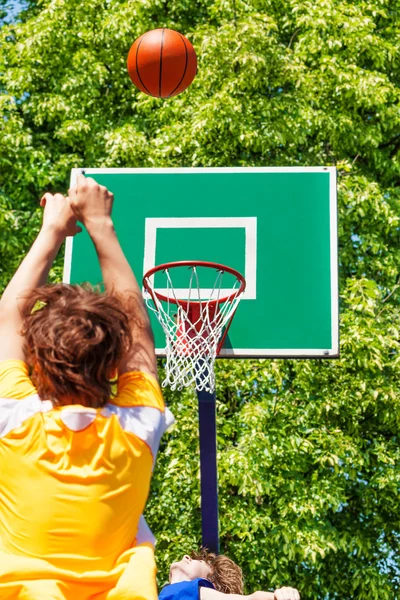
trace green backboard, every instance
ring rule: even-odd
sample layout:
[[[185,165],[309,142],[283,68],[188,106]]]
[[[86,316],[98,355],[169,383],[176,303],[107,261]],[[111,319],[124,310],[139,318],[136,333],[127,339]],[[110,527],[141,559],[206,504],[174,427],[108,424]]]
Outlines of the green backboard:
[[[146,271],[158,264],[181,260],[202,260],[226,264],[241,272],[246,278],[247,286],[220,356],[233,357],[338,357],[338,289],[336,169],[324,167],[309,168],[85,169],[85,173],[114,193],[113,219],[120,242],[139,282]],[[69,283],[101,283],[101,273],[93,246],[87,232],[67,240],[63,282]],[[164,355],[165,338],[160,325],[151,315],[158,356]],[[82,169],[73,169],[71,175],[72,187]],[[180,289],[179,294],[184,297],[185,289]]]

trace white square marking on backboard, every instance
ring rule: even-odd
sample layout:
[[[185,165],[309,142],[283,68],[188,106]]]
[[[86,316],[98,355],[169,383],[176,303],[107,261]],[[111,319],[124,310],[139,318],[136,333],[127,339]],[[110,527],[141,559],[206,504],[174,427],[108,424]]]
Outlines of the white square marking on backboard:
[[[184,218],[145,218],[144,262],[143,271],[145,273],[155,266],[156,252],[157,230],[162,228],[167,229],[180,228],[178,229],[197,228],[241,228],[245,229],[245,273],[243,273],[246,280],[246,289],[242,298],[250,300],[256,299],[257,243],[257,217],[212,217],[190,218],[182,217]],[[178,297],[183,297],[188,290],[182,289],[176,289],[175,292]],[[222,289],[220,294],[227,294],[231,293],[231,289]],[[156,289],[161,293],[168,294],[167,290]],[[206,296],[209,291],[204,289],[203,292]]]

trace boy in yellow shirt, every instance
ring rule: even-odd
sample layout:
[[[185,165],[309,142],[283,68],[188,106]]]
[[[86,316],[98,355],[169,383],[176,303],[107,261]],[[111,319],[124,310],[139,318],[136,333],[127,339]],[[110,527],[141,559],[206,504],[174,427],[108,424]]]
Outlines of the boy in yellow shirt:
[[[76,188],[69,190],[69,197],[46,194],[42,200],[44,211],[41,232],[0,299],[0,597],[4,600],[119,600],[135,598],[157,600],[153,546],[141,532],[141,516],[147,499],[152,470],[161,436],[173,419],[164,404],[157,378],[157,368],[152,333],[140,289],[116,237],[111,216],[113,195],[92,179],[80,176]],[[79,286],[45,285],[49,270],[65,237],[78,233],[77,219],[84,224],[94,244],[99,259],[106,290],[103,294]],[[118,372],[117,396],[112,397],[111,382]]]

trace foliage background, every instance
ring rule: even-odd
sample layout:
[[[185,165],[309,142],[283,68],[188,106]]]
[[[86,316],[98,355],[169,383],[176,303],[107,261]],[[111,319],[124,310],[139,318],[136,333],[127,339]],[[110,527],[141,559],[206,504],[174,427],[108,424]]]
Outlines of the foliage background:
[[[336,165],[339,171],[341,358],[335,361],[270,360],[220,361],[217,365],[219,473],[222,550],[240,563],[246,574],[247,592],[292,584],[300,588],[303,600],[330,599],[387,600],[400,597],[399,425],[400,421],[399,351],[400,177],[400,0],[28,0],[22,5],[0,0],[0,289],[4,287],[32,241],[41,221],[38,200],[44,190],[67,190],[71,167]],[[170,561],[200,544],[199,479],[196,402],[192,393],[165,393],[178,422],[162,444],[146,515],[158,539],[159,583],[165,582]],[[199,72],[189,91],[168,101],[146,97],[131,85],[124,65],[130,44],[144,31],[165,25],[187,34],[198,52]],[[62,256],[51,273],[52,281],[60,278]]]

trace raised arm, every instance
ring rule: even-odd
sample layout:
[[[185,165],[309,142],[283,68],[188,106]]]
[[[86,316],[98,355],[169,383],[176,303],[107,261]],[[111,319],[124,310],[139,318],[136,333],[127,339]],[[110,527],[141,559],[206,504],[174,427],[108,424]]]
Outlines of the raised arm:
[[[77,217],[85,226],[94,244],[100,264],[103,279],[106,289],[112,291],[126,299],[128,309],[131,314],[131,329],[133,340],[132,349],[119,366],[119,374],[131,371],[139,371],[149,373],[157,378],[157,365],[154,347],[154,341],[149,318],[138,283],[119,243],[113,224],[111,216],[113,201],[113,194],[92,179],[79,175],[77,182],[77,186],[68,191],[72,209]]]
[[[200,587],[200,600],[275,600],[274,594],[269,592],[256,592],[253,594],[248,595],[234,594],[226,594],[211,588],[204,587]],[[263,596],[257,596],[257,594],[261,595]]]
[[[280,588],[272,592],[257,591],[250,595],[230,594],[226,594],[210,588],[202,587],[200,589],[200,600],[300,600],[300,595],[297,589],[289,587]]]
[[[82,230],[76,224],[76,219],[66,198],[60,194],[46,194],[42,199],[41,204],[44,208],[42,227],[34,243],[5,290],[0,301],[0,361],[11,359],[25,360],[24,341],[20,333],[22,322],[22,315],[25,304],[24,296],[32,290],[46,283],[49,271],[65,237],[73,235]]]

